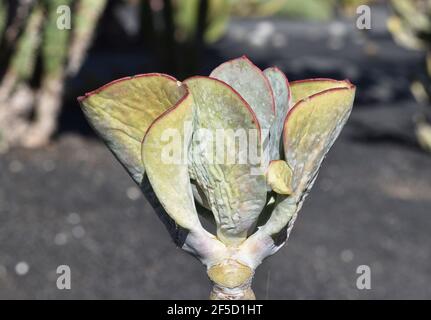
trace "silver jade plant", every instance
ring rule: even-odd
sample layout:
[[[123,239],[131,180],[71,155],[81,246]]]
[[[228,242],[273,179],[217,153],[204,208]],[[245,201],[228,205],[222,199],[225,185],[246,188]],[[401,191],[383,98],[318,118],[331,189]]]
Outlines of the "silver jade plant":
[[[314,79],[290,82],[278,68],[269,68],[262,71],[244,56],[219,65],[208,77],[196,76],[181,82],[168,75],[153,73],[119,79],[78,98],[86,118],[141,189],[165,225],[176,244],[200,260],[205,266],[213,286],[210,299],[255,299],[251,286],[255,270],[262,260],[278,251],[287,240],[298,213],[317,176],[320,165],[349,117],[355,94],[355,86],[346,80]]]

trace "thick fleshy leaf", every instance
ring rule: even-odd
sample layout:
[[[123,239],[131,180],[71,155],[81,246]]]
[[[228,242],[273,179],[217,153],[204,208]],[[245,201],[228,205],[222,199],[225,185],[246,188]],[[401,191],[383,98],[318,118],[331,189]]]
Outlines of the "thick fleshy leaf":
[[[293,192],[301,194],[310,186],[317,174],[319,168],[326,154],[338,136],[350,113],[355,95],[355,87],[349,83],[349,87],[333,88],[320,92],[298,102],[289,112],[287,116],[283,132],[285,159],[288,164],[293,170],[292,182]]]
[[[275,160],[271,161],[267,170],[267,182],[270,187],[274,191],[279,194],[283,194],[288,195],[292,193],[291,179],[292,177],[292,170],[285,161],[281,160]]]
[[[304,80],[294,81],[290,83],[290,87],[292,98],[292,105],[296,104],[296,103],[305,98],[315,94],[319,92],[333,88],[345,87],[347,88],[351,86],[350,82],[346,81],[340,81],[331,79],[321,78],[311,79]]]
[[[192,108],[193,100],[191,95],[187,94],[175,107],[168,110],[153,122],[146,134],[142,144],[142,160],[145,165],[146,173],[153,189],[162,205],[171,218],[180,226],[190,230],[195,228],[200,225],[194,203],[190,180],[188,165],[188,149],[191,141],[192,133]]]
[[[256,115],[260,125],[261,129],[263,153],[262,165],[266,168],[270,160],[269,151],[269,132],[275,117],[275,104],[271,86],[268,79],[260,69],[256,66],[246,57],[242,57],[225,62],[211,72],[210,77],[221,80],[234,88],[251,107]]]
[[[246,57],[242,55],[242,57],[225,62],[211,72],[210,77],[211,77],[221,80],[234,88],[251,107],[256,115],[261,128],[269,130],[274,119],[275,111],[274,99],[269,81],[260,69],[256,66]]]
[[[277,196],[274,209],[266,223],[262,226],[241,245],[238,255],[242,260],[255,267],[265,258],[273,254],[283,246],[292,229],[298,213],[305,198],[317,177],[318,170],[326,154],[339,134],[350,113],[355,93],[355,87],[346,81],[346,87],[333,88],[318,93],[298,102],[289,112],[286,119],[283,135],[286,161],[292,170],[292,189],[293,193],[287,196],[281,194]]]
[[[212,235],[203,228],[200,222],[193,198],[192,187],[190,182],[188,153],[193,132],[193,98],[187,90],[186,95],[173,107],[167,110],[152,123],[147,132],[142,143],[142,161],[145,165],[146,173],[145,177],[148,181],[153,193],[157,196],[157,200],[152,203],[160,217],[167,227],[176,244],[196,257],[204,264],[210,266],[214,264],[224,252],[225,246]]]
[[[194,98],[194,133],[192,141],[191,157],[193,174],[199,186],[204,192],[215,218],[217,225],[217,232],[219,239],[226,243],[236,243],[243,240],[249,230],[254,224],[266,201],[266,185],[264,176],[260,169],[260,160],[257,156],[260,149],[260,130],[256,117],[248,104],[229,86],[223,82],[212,78],[202,77],[194,77],[185,81]]]
[[[280,159],[281,143],[281,138],[283,129],[284,121],[290,106],[290,102],[291,98],[289,84],[288,80],[282,71],[274,67],[265,69],[264,72],[270,83],[273,93],[275,104],[275,118],[270,130],[269,151],[271,160],[276,160]]]
[[[154,120],[166,110],[170,108],[185,96],[187,90],[175,79],[169,76],[161,74],[145,74],[132,77],[123,78],[112,82],[78,99],[86,117],[91,125],[102,138],[110,149],[136,182],[141,184],[145,170],[141,158],[141,142],[148,128]]]

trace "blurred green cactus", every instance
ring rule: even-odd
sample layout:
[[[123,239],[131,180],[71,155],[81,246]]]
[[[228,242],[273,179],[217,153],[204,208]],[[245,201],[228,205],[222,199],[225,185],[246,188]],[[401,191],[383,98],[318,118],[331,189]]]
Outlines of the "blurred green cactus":
[[[391,32],[395,41],[400,45],[410,49],[418,50],[422,50],[426,52],[426,60],[423,64],[423,73],[419,78],[414,80],[411,85],[411,91],[413,95],[422,108],[415,117],[416,133],[419,145],[425,150],[431,152],[431,114],[430,110],[431,102],[431,0],[390,0],[393,11],[393,15],[389,18],[387,23],[389,31]]]
[[[7,150],[10,146],[19,145],[29,147],[36,147],[46,144],[56,129],[58,115],[60,111],[63,90],[66,77],[77,71],[81,65],[98,21],[108,0],[48,0],[38,1],[30,0],[12,1],[0,0],[0,35],[2,75],[0,83],[0,151]],[[76,24],[76,28],[60,28],[58,23],[61,17],[71,22],[71,27]],[[41,70],[36,70],[36,63],[39,58],[41,63]],[[85,30],[81,29],[82,20],[86,20]],[[81,9],[86,6],[86,10]]]
[[[204,14],[198,9],[202,2],[201,0],[178,1],[179,0],[173,2],[174,14],[174,19],[176,27],[176,38],[180,41],[192,40],[198,31],[199,21],[199,14]],[[206,20],[204,26],[205,27],[204,34],[204,40],[209,43],[216,41],[222,36],[227,27],[227,24],[231,10],[231,5],[230,0],[208,0],[207,7]]]
[[[361,5],[370,3],[373,0],[231,0],[233,14],[241,16],[270,16],[274,15],[285,16],[294,19],[327,20],[334,17],[337,12],[345,13],[350,15],[354,13],[356,8]]]
[[[392,0],[390,1],[393,11],[393,16],[390,17],[388,21],[388,27],[395,39],[400,45],[413,49],[422,49],[429,50],[431,45],[431,1],[427,0]]]

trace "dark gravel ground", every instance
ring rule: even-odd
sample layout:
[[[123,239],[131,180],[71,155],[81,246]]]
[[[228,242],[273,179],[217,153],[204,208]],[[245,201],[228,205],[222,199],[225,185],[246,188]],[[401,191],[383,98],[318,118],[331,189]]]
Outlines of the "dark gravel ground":
[[[358,85],[358,95],[351,119],[323,165],[319,178],[297,221],[288,245],[258,268],[254,284],[255,294],[262,299],[431,299],[430,233],[431,227],[431,157],[418,149],[413,136],[411,121],[414,110],[414,102],[408,93],[408,82],[421,60],[421,55],[397,48],[378,22],[384,20],[379,16],[372,31],[367,34],[368,40],[348,23],[315,24],[272,22],[270,36],[264,36],[269,24],[261,21],[234,22],[226,38],[211,48],[212,62],[246,53],[261,66],[276,64],[283,68],[291,79],[312,76],[348,77]],[[199,262],[175,247],[163,226],[147,202],[139,193],[131,180],[103,145],[97,140],[71,132],[62,132],[50,146],[39,150],[13,150],[0,158],[0,299],[19,299],[95,299],[206,299],[211,289],[204,270]],[[64,264],[69,265],[72,272],[72,290],[62,292],[56,288],[56,267]],[[358,290],[356,286],[358,265],[367,265],[372,269],[371,290]]]

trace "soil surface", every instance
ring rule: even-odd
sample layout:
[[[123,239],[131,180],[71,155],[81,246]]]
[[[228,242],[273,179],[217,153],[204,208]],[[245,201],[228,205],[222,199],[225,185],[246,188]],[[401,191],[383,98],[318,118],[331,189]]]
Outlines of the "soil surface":
[[[431,262],[431,156],[418,149],[413,133],[412,118],[417,108],[408,90],[409,82],[421,64],[423,55],[398,48],[383,28],[384,13],[377,11],[371,31],[357,31],[353,22],[316,23],[289,22],[278,20],[233,21],[225,38],[211,47],[206,54],[208,63],[202,72],[207,72],[220,61],[246,54],[262,68],[274,64],[282,68],[291,80],[309,77],[348,78],[358,86],[357,97],[351,118],[324,163],[317,181],[300,214],[287,245],[258,268],[253,287],[259,299],[431,299]],[[62,130],[49,147],[37,150],[16,149],[0,157],[0,298],[21,299],[95,299],[207,299],[211,288],[204,269],[199,262],[175,246],[152,209],[123,169],[100,141],[81,132],[88,133],[78,108],[71,98],[91,89],[88,74],[110,61],[110,73],[92,83],[98,85],[129,71],[119,68],[119,59],[110,56],[103,59],[93,52],[80,76],[82,81],[74,80],[68,93]],[[56,269],[60,265],[69,265],[72,276],[72,290],[58,290]],[[356,285],[358,276],[357,268],[362,265],[370,266],[371,274],[371,290],[359,290]]]

